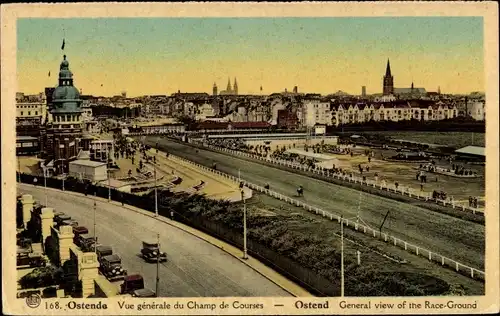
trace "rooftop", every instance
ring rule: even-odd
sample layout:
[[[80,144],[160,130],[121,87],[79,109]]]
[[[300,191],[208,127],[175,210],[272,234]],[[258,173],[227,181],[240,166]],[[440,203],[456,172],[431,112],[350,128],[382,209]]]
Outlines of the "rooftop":
[[[462,154],[472,155],[481,156],[485,157],[485,147],[473,146],[466,146],[455,151],[455,153]]]
[[[106,163],[102,162],[99,162],[87,160],[76,160],[69,163],[71,166],[71,164],[75,165],[86,166],[95,167],[106,166]]]

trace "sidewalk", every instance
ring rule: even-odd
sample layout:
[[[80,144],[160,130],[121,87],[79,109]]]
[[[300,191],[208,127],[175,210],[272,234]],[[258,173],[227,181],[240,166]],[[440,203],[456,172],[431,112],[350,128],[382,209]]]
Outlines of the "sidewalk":
[[[236,258],[246,265],[283,289],[288,292],[293,296],[298,297],[312,297],[313,295],[292,281],[283,276],[251,256],[248,256],[248,259],[242,259],[242,250],[195,229],[191,227],[159,215],[156,219],[164,223],[177,228],[217,247]],[[96,199],[103,203],[110,203],[115,205],[149,217],[156,217],[153,213],[128,205],[124,205],[122,206],[120,202],[113,201],[109,202],[104,198],[89,196],[88,199]],[[83,197],[85,196],[82,194],[70,191],[64,191],[68,194]],[[47,188],[47,190],[54,190],[61,191],[52,188]]]

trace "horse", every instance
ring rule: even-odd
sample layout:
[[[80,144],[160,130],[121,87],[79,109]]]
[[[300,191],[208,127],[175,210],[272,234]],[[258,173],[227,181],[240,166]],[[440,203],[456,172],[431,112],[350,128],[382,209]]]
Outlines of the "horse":
[[[303,188],[300,186],[301,187],[297,188],[297,194],[299,197],[303,196]]]

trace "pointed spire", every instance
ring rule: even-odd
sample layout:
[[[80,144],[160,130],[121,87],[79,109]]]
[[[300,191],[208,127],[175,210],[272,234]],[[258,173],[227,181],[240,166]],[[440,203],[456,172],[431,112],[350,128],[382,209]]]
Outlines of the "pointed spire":
[[[386,74],[384,75],[388,76],[391,76],[390,62],[388,58],[386,69]]]
[[[226,89],[228,92],[232,90],[229,76],[228,79],[227,89]]]

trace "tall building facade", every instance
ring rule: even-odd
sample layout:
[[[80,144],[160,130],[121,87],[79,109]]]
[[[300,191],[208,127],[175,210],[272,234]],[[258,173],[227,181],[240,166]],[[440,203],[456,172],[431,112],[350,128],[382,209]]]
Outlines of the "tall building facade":
[[[394,83],[392,74],[391,73],[390,62],[388,59],[387,63],[385,76],[383,78],[383,95],[390,95],[394,93]]]
[[[362,86],[361,96],[364,97],[366,97],[366,86]]]
[[[60,66],[58,85],[54,90],[51,100],[51,106],[49,110],[52,117],[51,122],[48,122],[46,130],[46,150],[45,152],[47,160],[52,161],[54,174],[68,173],[69,162],[75,159],[80,148],[80,142],[82,135],[82,102],[79,91],[73,84],[73,75],[69,68],[69,63],[66,59],[66,54]]]

